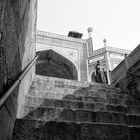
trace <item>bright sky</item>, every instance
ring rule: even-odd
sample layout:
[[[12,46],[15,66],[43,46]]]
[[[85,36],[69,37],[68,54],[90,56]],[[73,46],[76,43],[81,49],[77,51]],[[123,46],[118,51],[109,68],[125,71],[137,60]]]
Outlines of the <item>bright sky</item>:
[[[110,46],[124,49],[133,50],[140,42],[140,0],[38,0],[38,16],[37,29],[49,32],[51,32],[64,35],[68,35],[69,30],[70,31],[77,31],[83,33],[83,39],[89,38],[88,37],[87,28],[92,26],[93,30],[92,36],[93,38],[93,42],[94,48],[95,50],[103,47],[103,39],[106,38],[107,40],[107,45]]]

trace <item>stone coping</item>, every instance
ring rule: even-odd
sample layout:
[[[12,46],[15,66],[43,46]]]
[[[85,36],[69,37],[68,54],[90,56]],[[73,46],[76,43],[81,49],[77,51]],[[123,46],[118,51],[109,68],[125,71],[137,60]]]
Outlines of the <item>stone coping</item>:
[[[108,46],[106,47],[104,47],[96,50],[92,52],[93,53],[89,56],[91,57],[99,54],[104,53],[107,51],[108,52],[118,53],[123,54],[130,54],[131,51],[129,50],[122,49]]]
[[[57,38],[58,39],[70,41],[79,43],[83,43],[84,44],[88,42],[84,39],[82,39],[70,37],[67,36],[54,33],[47,32],[43,31],[37,30],[36,34],[37,36],[41,36],[53,38]]]

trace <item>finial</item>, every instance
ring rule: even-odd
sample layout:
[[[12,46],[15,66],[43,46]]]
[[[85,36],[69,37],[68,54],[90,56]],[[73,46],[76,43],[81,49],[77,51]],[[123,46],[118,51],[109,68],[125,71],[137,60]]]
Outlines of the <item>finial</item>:
[[[92,37],[92,33],[93,29],[94,28],[90,27],[87,29],[89,36],[89,38]]]
[[[106,44],[107,40],[105,39],[103,39],[104,45],[105,48],[106,46]]]

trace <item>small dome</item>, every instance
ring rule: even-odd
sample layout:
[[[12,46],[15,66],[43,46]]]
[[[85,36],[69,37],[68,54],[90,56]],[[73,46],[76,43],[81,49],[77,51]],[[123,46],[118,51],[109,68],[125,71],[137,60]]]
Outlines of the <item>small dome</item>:
[[[93,30],[92,26],[91,28],[90,26],[87,30],[88,32],[92,32]]]

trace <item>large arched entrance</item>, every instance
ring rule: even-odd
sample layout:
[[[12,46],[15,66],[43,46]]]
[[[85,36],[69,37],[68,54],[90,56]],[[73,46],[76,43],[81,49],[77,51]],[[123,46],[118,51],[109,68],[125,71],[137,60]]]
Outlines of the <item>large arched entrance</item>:
[[[36,74],[45,76],[54,77],[62,78],[67,79],[78,80],[78,77],[77,70],[74,64],[66,58],[60,54],[59,54],[56,52],[52,50],[44,50],[46,51],[42,51],[39,53],[39,57],[36,64]]]

